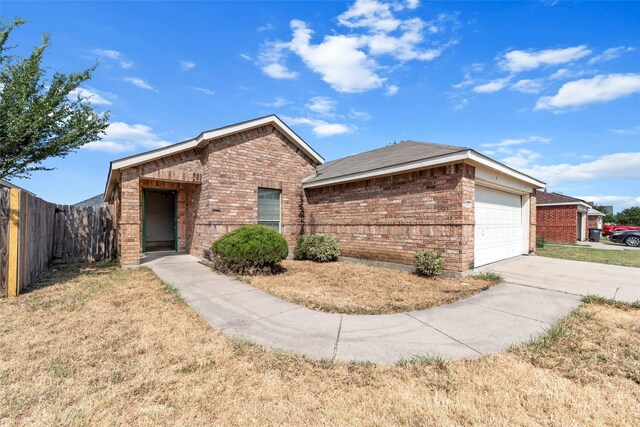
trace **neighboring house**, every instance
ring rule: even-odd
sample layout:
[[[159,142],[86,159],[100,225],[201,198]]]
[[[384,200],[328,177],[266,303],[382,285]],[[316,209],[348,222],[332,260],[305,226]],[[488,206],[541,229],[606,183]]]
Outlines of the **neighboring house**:
[[[606,214],[592,208],[589,208],[587,213],[588,217],[587,222],[587,229],[594,228],[603,229],[604,224],[603,219]]]
[[[33,193],[7,181],[2,179],[0,179],[0,188],[7,188],[9,189],[14,188],[22,191],[27,193],[32,196],[34,196],[34,194]]]
[[[562,243],[574,243],[577,241],[582,241],[588,239],[587,228],[587,218],[589,209],[593,209],[585,201],[572,197],[556,193],[539,191],[537,194],[537,235],[544,238],[547,242]]]
[[[107,205],[107,202],[104,201],[104,193],[101,193],[97,195],[90,198],[74,204],[73,206],[90,207],[98,208]]]
[[[285,237],[292,250],[300,233],[327,233],[337,236],[343,256],[412,265],[416,251],[429,250],[443,252],[446,270],[459,272],[502,259],[532,252],[535,246],[535,190],[544,187],[543,183],[465,147],[413,142],[405,142],[337,160],[328,163],[277,117],[273,115],[205,132],[188,141],[111,162],[105,197],[116,214],[121,264],[138,264],[143,253],[154,250],[185,251],[197,256],[205,256],[213,240],[241,225],[259,223],[274,227]]]

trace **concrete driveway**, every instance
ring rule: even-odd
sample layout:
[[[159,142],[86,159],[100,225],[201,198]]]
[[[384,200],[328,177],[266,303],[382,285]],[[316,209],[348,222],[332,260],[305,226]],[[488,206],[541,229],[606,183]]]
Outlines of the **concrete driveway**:
[[[488,353],[501,351],[543,333],[554,323],[580,304],[580,297],[576,295],[512,283],[504,283],[465,300],[439,307],[412,312],[386,315],[347,315],[318,312],[283,300],[248,285],[215,273],[190,255],[163,256],[147,263],[161,279],[175,286],[186,301],[210,325],[228,335],[249,340],[273,348],[302,354],[312,358],[366,361],[390,364],[416,356],[436,356],[448,359],[472,358]]]
[[[596,295],[628,302],[634,302],[640,300],[640,268],[627,267],[595,263],[566,260],[537,256],[522,256],[502,261],[478,268],[477,271],[493,271],[502,275],[506,282],[553,291],[582,296],[587,295]]]

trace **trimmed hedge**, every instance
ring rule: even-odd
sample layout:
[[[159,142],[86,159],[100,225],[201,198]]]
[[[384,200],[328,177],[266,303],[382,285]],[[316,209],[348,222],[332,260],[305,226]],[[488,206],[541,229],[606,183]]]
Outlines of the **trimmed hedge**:
[[[424,252],[417,252],[415,256],[416,272],[420,275],[428,277],[432,277],[440,275],[442,271],[444,263],[443,255],[438,252],[422,251]]]
[[[262,225],[249,225],[240,227],[222,236],[212,243],[212,259],[215,268],[225,273],[244,274],[252,275],[270,273],[274,272],[279,263],[288,256],[288,245],[285,239],[277,231],[270,227]]]
[[[327,262],[336,261],[340,255],[340,251],[335,236],[322,234],[311,234],[309,235],[299,235],[297,238],[297,244],[294,253],[294,258],[298,260],[309,260],[319,262]]]

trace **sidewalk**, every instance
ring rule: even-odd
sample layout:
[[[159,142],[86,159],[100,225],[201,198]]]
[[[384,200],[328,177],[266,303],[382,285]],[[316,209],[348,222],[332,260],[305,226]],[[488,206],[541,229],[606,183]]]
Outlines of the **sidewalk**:
[[[525,341],[543,332],[580,303],[578,296],[524,286],[504,283],[465,300],[439,307],[414,312],[386,315],[344,315],[319,312],[287,302],[248,285],[215,273],[190,255],[173,255],[158,258],[146,264],[163,280],[175,286],[187,303],[213,327],[230,336],[245,339],[273,348],[302,354],[312,358],[366,361],[390,364],[419,355],[456,359],[477,357],[485,353],[498,352]]]

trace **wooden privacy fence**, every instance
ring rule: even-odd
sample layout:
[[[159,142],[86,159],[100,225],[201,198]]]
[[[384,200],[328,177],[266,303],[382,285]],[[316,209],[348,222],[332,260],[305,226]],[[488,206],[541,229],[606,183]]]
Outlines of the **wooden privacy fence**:
[[[112,259],[116,257],[115,232],[111,214],[107,206],[99,207],[58,205],[50,203],[17,188],[0,188],[0,297],[17,296],[24,289],[34,282],[39,273],[52,263],[87,262]]]

